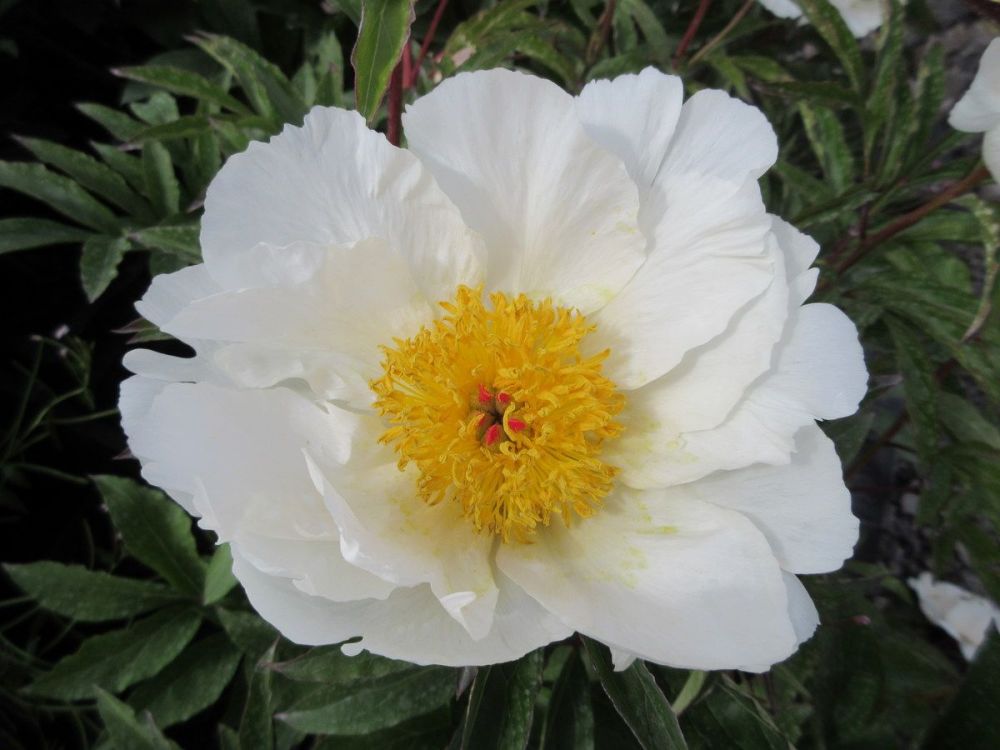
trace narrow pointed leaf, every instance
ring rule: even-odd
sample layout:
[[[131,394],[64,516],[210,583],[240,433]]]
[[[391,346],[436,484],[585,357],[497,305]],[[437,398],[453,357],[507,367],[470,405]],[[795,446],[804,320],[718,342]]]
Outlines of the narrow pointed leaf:
[[[118,231],[119,221],[112,211],[99,202],[88,193],[74,180],[50,171],[41,164],[17,162],[0,162],[0,187],[12,189],[43,202],[60,213],[85,226],[112,233]]]
[[[93,236],[84,241],[81,257],[80,269],[82,285],[88,300],[92,301],[98,298],[107,288],[117,275],[119,265],[130,245],[129,241],[122,237]]]
[[[359,35],[351,57],[355,72],[355,92],[357,109],[369,122],[373,120],[388,86],[392,71],[398,62],[414,16],[412,0],[366,0],[363,5]]]
[[[0,254],[46,246],[80,242],[91,235],[88,231],[46,219],[26,218],[12,218],[0,220]]]
[[[104,690],[98,690],[96,695],[98,711],[105,726],[111,746],[117,750],[178,750],[178,746],[163,735],[146,715],[142,720],[136,717],[131,708]]]

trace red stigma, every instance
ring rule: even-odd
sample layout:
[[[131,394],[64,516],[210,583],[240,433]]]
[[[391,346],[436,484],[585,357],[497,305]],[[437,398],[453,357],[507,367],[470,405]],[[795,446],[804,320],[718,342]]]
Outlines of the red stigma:
[[[519,419],[514,418],[510,418],[507,423],[510,430],[516,432],[523,430],[526,426],[525,422]]]
[[[484,444],[487,446],[491,446],[496,443],[497,443],[500,437],[500,424],[494,424],[488,428],[484,436]]]
[[[493,397],[489,390],[482,384],[478,384],[478,399],[481,404],[487,404],[492,401]]]
[[[496,395],[496,399],[500,404],[505,406],[509,404],[511,400],[511,395],[505,392],[501,392]]]

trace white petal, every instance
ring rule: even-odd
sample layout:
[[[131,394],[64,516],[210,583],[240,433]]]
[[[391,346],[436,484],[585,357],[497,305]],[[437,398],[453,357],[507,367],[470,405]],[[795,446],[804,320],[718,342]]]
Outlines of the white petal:
[[[395,590],[385,601],[371,600],[342,603],[304,593],[285,578],[265,574],[243,558],[238,548],[233,548],[234,572],[243,585],[254,608],[291,641],[306,645],[332,644],[361,635],[361,642],[344,645],[344,652],[352,655],[364,650],[387,657],[423,664],[458,666],[483,665],[514,660],[535,649],[566,637],[571,632],[503,576],[494,627],[486,637],[476,641],[444,611],[426,586]]]
[[[855,37],[861,38],[881,26],[884,20],[883,5],[881,0],[831,0],[831,4],[840,12],[847,26]]]
[[[969,89],[955,105],[949,116],[949,123],[954,129],[970,132],[980,132],[990,130],[1000,125],[1000,38],[995,38],[990,43],[982,55],[976,75]]]
[[[262,243],[277,249],[303,242],[321,246],[347,246],[375,236],[384,240],[411,268],[424,295],[433,300],[449,299],[458,284],[475,284],[481,279],[480,240],[465,227],[458,212],[411,153],[391,146],[382,135],[368,129],[358,112],[316,107],[306,117],[302,127],[288,126],[268,143],[253,142],[247,150],[230,158],[210,185],[206,197],[201,237],[204,258],[212,276],[229,289],[266,285],[274,278],[267,265],[248,260],[248,252]]]
[[[609,304],[591,317],[597,330],[584,341],[595,351],[610,348],[612,353],[605,364],[605,371],[621,388],[637,388],[664,374],[679,363],[686,352],[723,333],[737,311],[766,290],[775,276],[774,264],[766,252],[770,222],[764,210],[758,186],[751,177],[739,186],[712,176],[700,176],[684,188],[678,184],[676,192],[666,193],[657,187],[650,196],[651,214],[658,219],[649,232],[653,239],[650,256],[631,281]]]
[[[772,13],[781,18],[788,18],[792,19],[801,17],[802,11],[800,7],[792,0],[759,0],[760,4]]]
[[[794,437],[798,430],[818,419],[833,419],[853,414],[867,390],[867,376],[862,352],[853,323],[838,309],[828,304],[810,304],[802,307],[786,328],[785,337],[777,349],[773,369],[752,386],[724,423],[713,429],[680,434],[665,442],[657,437],[657,432],[643,432],[641,421],[608,446],[607,460],[622,469],[621,480],[634,487],[668,486],[701,478],[715,471],[741,468],[754,463],[787,464],[794,447]]]
[[[144,295],[136,304],[136,308],[143,317],[161,328],[171,320],[183,309],[193,301],[216,293],[222,289],[209,274],[204,263],[184,268],[172,273],[159,275],[154,278],[149,288]]]
[[[673,185],[690,180],[692,175],[710,175],[725,179],[738,185],[743,183],[747,177],[758,178],[776,162],[778,152],[776,136],[768,121],[760,110],[718,90],[706,89],[695,94],[684,103],[671,146],[656,181],[660,184]]]
[[[611,80],[592,81],[585,86],[577,99],[577,112],[587,134],[605,148],[620,158],[634,181],[642,188],[651,185],[664,159],[680,114],[683,95],[683,86],[680,77],[666,75],[650,67],[637,74],[623,75]]]
[[[403,118],[409,146],[431,170],[446,193],[458,205],[467,223],[484,237],[488,250],[487,288],[508,292],[524,292],[536,297],[551,296],[559,302],[588,312],[606,303],[632,275],[644,256],[645,239],[637,228],[638,190],[620,161],[588,138],[578,119],[574,99],[551,82],[503,69],[455,75],[407,108]]]
[[[983,141],[983,159],[993,178],[996,182],[1000,183],[1000,125],[999,125],[986,132]]]
[[[947,582],[935,582],[930,572],[922,572],[919,577],[909,579],[908,583],[917,594],[920,607],[927,619],[943,629],[957,641],[966,659],[971,660],[985,639],[990,628],[1000,625],[1000,609],[995,604],[960,587]]]
[[[815,425],[803,427],[796,435],[794,453],[790,464],[782,466],[757,465],[735,471],[716,473],[688,485],[692,494],[703,500],[739,511],[752,520],[768,539],[782,568],[793,573],[821,573],[839,569],[845,559],[850,557],[858,537],[859,522],[851,511],[851,497],[843,481],[841,463],[831,440]]]
[[[163,329],[182,339],[200,338],[230,343],[215,350],[212,361],[241,387],[267,387],[292,378],[304,379],[321,399],[343,399],[355,406],[367,405],[373,397],[367,383],[380,372],[381,344],[390,344],[394,338],[411,336],[433,317],[432,305],[423,298],[406,265],[382,240],[371,239],[346,248],[327,248],[322,265],[303,281],[220,293],[188,305]]]
[[[340,528],[342,553],[350,562],[400,586],[413,586],[427,582],[442,605],[475,639],[482,638],[491,628],[498,594],[490,558],[494,542],[491,536],[476,533],[457,503],[447,501],[431,506],[417,497],[415,466],[403,472],[398,469],[395,456],[389,448],[376,444],[383,425],[376,417],[363,417],[361,432],[368,437],[358,440],[350,460],[344,465],[315,462],[312,466],[314,483],[322,489],[327,507]]]
[[[645,659],[670,666],[703,669],[737,668],[758,670],[788,657],[798,643],[789,618],[786,589],[779,566],[762,534],[743,515],[700,502],[678,489],[670,496],[665,492],[638,492],[622,489],[607,499],[606,505],[597,515],[567,528],[555,523],[532,545],[503,545],[496,556],[499,567],[526,591],[575,630]]]
[[[788,604],[789,614],[798,642],[801,643],[811,638],[819,624],[819,616],[814,603],[799,579],[790,573],[784,572],[783,576],[788,596]]]
[[[573,632],[504,575],[497,574],[499,591],[492,629],[481,639],[473,640],[465,629],[446,614],[426,586],[396,590],[388,601],[393,610],[372,618],[364,629],[362,641],[343,646],[344,653],[355,654],[365,650],[391,658],[401,659],[419,664],[439,664],[449,666],[476,666],[514,660],[535,649],[568,637]]]
[[[820,250],[819,244],[812,238],[777,216],[771,215],[772,232],[783,252],[786,275],[792,294],[790,305],[799,307],[812,293],[818,276],[818,269],[811,268]]]
[[[623,671],[629,668],[635,662],[638,657],[636,654],[614,647],[610,647],[610,652],[612,660],[614,671]]]

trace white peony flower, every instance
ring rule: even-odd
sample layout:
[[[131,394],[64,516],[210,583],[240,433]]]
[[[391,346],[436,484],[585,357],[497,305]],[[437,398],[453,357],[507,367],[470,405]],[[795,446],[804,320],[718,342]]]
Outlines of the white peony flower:
[[[951,110],[948,123],[957,130],[967,132],[984,132],[983,147],[983,159],[995,181],[1000,182],[1000,37],[992,40],[983,54],[975,77],[969,89]]]
[[[884,23],[886,6],[882,0],[830,0],[831,4],[839,11],[846,24],[855,37],[861,38],[880,27]],[[793,0],[759,0],[762,5],[773,14],[781,18],[797,19],[803,16],[802,8]]]
[[[920,607],[924,614],[930,621],[944,630],[957,641],[964,657],[971,661],[984,640],[991,626],[1000,626],[1000,610],[993,603],[954,584],[943,582],[935,582],[930,572],[923,572],[916,578],[909,579],[908,583],[917,594]]]
[[[620,667],[633,655],[675,667],[763,669],[789,656],[817,625],[816,609],[795,574],[834,571],[850,553],[858,532],[836,452],[813,420],[848,416],[865,393],[866,373],[854,325],[830,304],[803,304],[815,284],[817,244],[765,210],[757,181],[777,158],[776,136],[760,111],[718,91],[701,91],[683,103],[681,80],[651,70],[591,84],[575,99],[548,81],[504,70],[457,75],[408,108],[404,121],[410,150],[394,148],[356,113],[327,107],[228,161],[208,189],[201,238],[205,263],[157,278],[137,307],[145,317],[196,349],[197,356],[184,360],[142,350],[129,352],[120,406],[130,445],[146,476],[233,547],[234,569],[254,607],[290,639],[306,645],[362,639],[343,647],[421,663],[477,665],[511,660],[578,630],[613,647]]]

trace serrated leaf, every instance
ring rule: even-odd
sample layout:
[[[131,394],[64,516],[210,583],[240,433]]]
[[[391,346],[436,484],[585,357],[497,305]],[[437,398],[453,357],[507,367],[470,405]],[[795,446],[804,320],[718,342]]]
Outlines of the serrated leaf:
[[[842,125],[833,111],[824,107],[810,105],[800,101],[798,108],[803,121],[808,139],[829,183],[837,193],[843,193],[854,183],[854,158],[847,141]]]
[[[58,212],[86,226],[99,230],[114,233],[119,229],[119,220],[109,209],[95,199],[74,181],[64,176],[53,173],[41,164],[16,162],[0,162],[0,187],[10,188],[45,203]]]
[[[864,65],[857,41],[844,20],[839,10],[827,0],[796,0],[811,24],[819,33],[838,57],[855,91],[860,92],[864,91]]]
[[[138,143],[161,142],[167,142],[180,139],[187,139],[201,136],[211,132],[214,122],[206,115],[185,115],[170,121],[145,127],[134,135],[132,141]]]
[[[177,225],[164,225],[148,227],[136,231],[130,234],[131,238],[143,247],[163,251],[177,256],[189,263],[200,263],[202,259],[199,238],[200,227],[196,224],[179,224]]]
[[[32,153],[39,160],[64,172],[77,181],[80,185],[131,214],[140,217],[149,216],[150,207],[134,192],[120,175],[111,168],[90,156],[81,152],[45,140],[32,138],[17,138],[18,142]]]
[[[92,142],[91,145],[105,163],[122,176],[130,186],[144,195],[145,191],[145,181],[141,159],[127,153],[122,149],[102,143]]]
[[[181,115],[175,98],[170,94],[161,90],[156,90],[144,100],[131,102],[128,107],[138,118],[148,125],[163,125],[177,120]]]
[[[351,59],[355,72],[355,93],[357,109],[369,123],[373,120],[388,86],[392,72],[398,62],[414,16],[413,3],[409,0],[366,0],[362,4],[362,13],[357,41],[352,53]]]
[[[272,644],[252,671],[248,691],[248,695],[239,729],[239,742],[241,750],[272,750],[274,743],[274,730],[271,705],[272,692],[271,685],[273,673],[263,665],[273,661],[276,644]]]
[[[192,97],[201,101],[210,102],[237,113],[247,114],[251,111],[242,103],[216,84],[194,71],[170,66],[146,65],[120,68],[111,71],[121,77],[153,85],[179,95]]]
[[[255,111],[268,119],[276,126],[284,123],[301,124],[307,108],[300,96],[278,67],[262,57],[252,49],[234,39],[220,35],[207,34],[196,37],[193,41],[220,64],[235,76]]]
[[[507,750],[524,750],[530,738],[535,704],[542,677],[543,655],[542,650],[536,650],[515,662],[484,667],[480,667],[470,692],[461,745],[464,750],[495,748]]]
[[[389,659],[364,652],[355,656],[346,656],[339,646],[324,646],[314,648],[291,660],[272,664],[268,667],[293,681],[324,683],[331,686],[352,684],[378,679],[388,675],[415,669],[414,665],[408,662]]]
[[[144,127],[141,123],[125,113],[99,104],[91,103],[81,103],[76,106],[82,113],[99,124],[119,141],[124,142],[128,141]]]
[[[124,629],[89,637],[75,653],[64,658],[25,690],[31,694],[64,700],[75,700],[94,696],[95,688],[102,688],[117,693],[137,682],[157,674],[177,656],[191,640],[199,626],[201,618],[197,612],[187,609],[171,609],[156,613]]]
[[[673,750],[677,748],[688,748],[670,705],[647,668],[641,661],[634,662],[628,669],[618,672],[614,671],[609,655],[605,647],[585,637],[584,641],[587,655],[606,693],[617,711],[645,750]]]
[[[166,728],[186,720],[213,704],[217,700],[234,676],[241,657],[240,652],[231,645],[225,635],[218,633],[189,645],[167,668],[150,680],[138,686],[129,698],[129,704],[138,711],[145,710],[151,714],[159,727]]]
[[[119,265],[131,245],[126,238],[96,235],[89,238],[83,243],[80,265],[80,273],[82,285],[88,300],[92,302],[102,294],[117,275]]]
[[[6,564],[4,569],[17,585],[45,608],[60,615],[82,622],[95,622],[128,618],[178,601],[177,596],[163,585],[153,582],[115,576],[104,572],[90,570],[78,565],[65,565],[51,560],[26,564]]]
[[[289,711],[278,715],[279,719],[298,730],[311,733],[347,735],[366,734],[397,725],[409,719],[428,713],[448,703],[455,692],[456,671],[444,668],[423,668],[397,675],[392,675],[357,689],[336,688],[327,694],[326,703],[320,695],[310,699],[315,708]]]
[[[145,721],[140,721],[130,707],[103,690],[98,690],[96,694],[98,711],[107,731],[111,746],[117,750],[179,750],[177,745],[167,739],[147,717]]]
[[[130,554],[158,573],[179,591],[200,599],[204,584],[205,568],[197,554],[191,528],[191,518],[177,505],[160,492],[125,478],[105,475],[93,478],[108,508],[113,522]]]
[[[143,144],[142,157],[146,188],[146,192],[159,216],[164,217],[171,216],[179,212],[180,187],[175,174],[171,157],[167,148],[157,141],[148,141]]]
[[[594,717],[588,676],[578,655],[574,653],[569,658],[554,685],[545,720],[541,750],[595,750],[595,736]]]
[[[89,231],[45,219],[25,218],[0,219],[0,254],[39,247],[61,244],[81,242],[90,235]]]
[[[232,557],[228,544],[220,544],[216,549],[207,567],[203,594],[202,603],[208,605],[215,603],[224,597],[236,586],[237,581],[232,572]]]
[[[271,626],[254,613],[216,608],[216,613],[228,637],[241,651],[256,660],[273,644],[278,637],[278,632]]]

